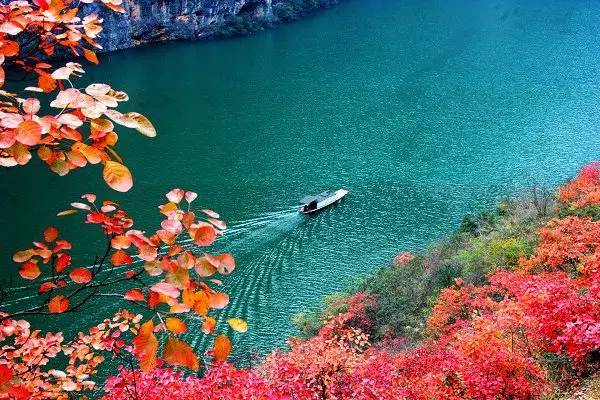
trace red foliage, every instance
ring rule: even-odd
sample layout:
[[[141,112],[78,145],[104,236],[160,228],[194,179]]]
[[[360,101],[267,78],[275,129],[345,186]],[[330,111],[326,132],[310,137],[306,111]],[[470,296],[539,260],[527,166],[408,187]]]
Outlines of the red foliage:
[[[192,398],[207,400],[249,399],[262,400],[278,400],[309,399],[309,393],[300,379],[294,379],[283,381],[277,381],[269,380],[255,370],[240,370],[226,363],[222,363],[212,369],[202,378],[191,376],[186,377],[169,369],[156,369],[147,373],[125,369],[121,369],[118,375],[108,378],[104,388],[108,393],[102,400],[120,400],[133,397],[138,400],[186,400]],[[290,367],[286,376],[296,377],[299,371]]]
[[[546,354],[553,353],[569,361],[569,370],[582,374],[596,372],[599,366],[596,354],[600,348],[600,276],[597,249],[600,236],[600,224],[588,218],[569,217],[553,220],[540,230],[539,245],[530,259],[522,260],[520,270],[495,272],[485,286],[464,285],[460,280],[440,294],[427,325],[430,338],[412,350],[394,353],[390,348],[372,346],[368,337],[371,327],[369,311],[377,306],[369,293],[359,293],[333,303],[334,308],[345,306],[346,310],[328,320],[316,336],[308,340],[290,340],[290,352],[271,354],[258,368],[241,371],[223,363],[203,378],[186,378],[158,369],[147,377],[137,377],[152,395],[143,395],[138,399],[154,399],[162,396],[177,399],[199,396],[228,400],[249,398],[262,399],[343,399],[386,400],[399,399],[420,400],[437,399],[454,400],[465,399],[506,400],[539,398],[549,391],[548,370],[543,361]],[[598,169],[595,165],[582,171],[575,183],[569,183],[561,193],[562,198],[580,202],[582,191],[598,180]],[[132,372],[123,370],[120,375],[110,380],[108,400],[119,398],[126,386],[132,390]]]
[[[402,252],[395,257],[394,260],[394,265],[398,267],[403,267],[407,265],[414,257],[414,255],[410,252],[404,251],[406,252]]]
[[[558,193],[558,200],[567,204],[570,208],[579,209],[591,205],[600,205],[600,162],[594,162],[582,168],[577,177],[561,187]]]
[[[554,219],[539,231],[539,238],[540,242],[533,257],[528,260],[521,260],[522,266],[528,271],[552,271],[561,270],[574,273],[589,274],[597,270],[600,265],[600,222],[594,221],[590,218],[583,218],[571,216],[563,219]]]

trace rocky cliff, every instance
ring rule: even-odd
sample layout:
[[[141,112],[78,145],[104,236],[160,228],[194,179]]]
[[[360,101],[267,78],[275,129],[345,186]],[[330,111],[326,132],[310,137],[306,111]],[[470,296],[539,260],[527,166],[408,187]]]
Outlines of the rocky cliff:
[[[280,22],[293,20],[321,8],[328,7],[334,4],[339,0],[124,0],[124,6],[126,10],[125,14],[113,13],[98,5],[89,5],[90,12],[98,12],[104,19],[104,30],[101,41],[105,51],[117,50],[150,42],[185,39],[189,40],[216,37],[227,37],[248,34]]]

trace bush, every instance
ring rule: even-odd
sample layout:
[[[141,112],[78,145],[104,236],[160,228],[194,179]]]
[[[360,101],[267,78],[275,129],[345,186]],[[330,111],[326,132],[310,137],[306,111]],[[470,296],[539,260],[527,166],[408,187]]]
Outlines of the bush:
[[[472,244],[472,248],[459,251],[456,256],[461,268],[461,277],[467,282],[482,284],[486,281],[488,273],[498,268],[507,269],[514,269],[518,264],[519,258],[527,256],[531,253],[532,246],[524,240],[517,238],[497,238],[485,239],[478,238],[473,240]]]

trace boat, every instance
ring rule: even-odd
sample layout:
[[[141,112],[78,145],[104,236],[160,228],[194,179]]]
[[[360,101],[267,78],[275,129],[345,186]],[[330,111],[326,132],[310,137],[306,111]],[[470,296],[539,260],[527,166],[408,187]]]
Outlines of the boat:
[[[348,194],[348,191],[344,189],[339,189],[337,190],[332,190],[323,192],[317,195],[312,196],[308,196],[300,200],[300,202],[302,205],[298,211],[304,214],[309,214],[314,213],[338,202]]]

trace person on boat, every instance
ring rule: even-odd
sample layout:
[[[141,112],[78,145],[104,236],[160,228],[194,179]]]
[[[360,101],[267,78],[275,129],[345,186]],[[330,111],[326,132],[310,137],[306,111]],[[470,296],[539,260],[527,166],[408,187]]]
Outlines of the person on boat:
[[[317,208],[317,201],[315,200],[311,201],[311,202],[304,206],[303,211],[306,212],[313,210]]]

